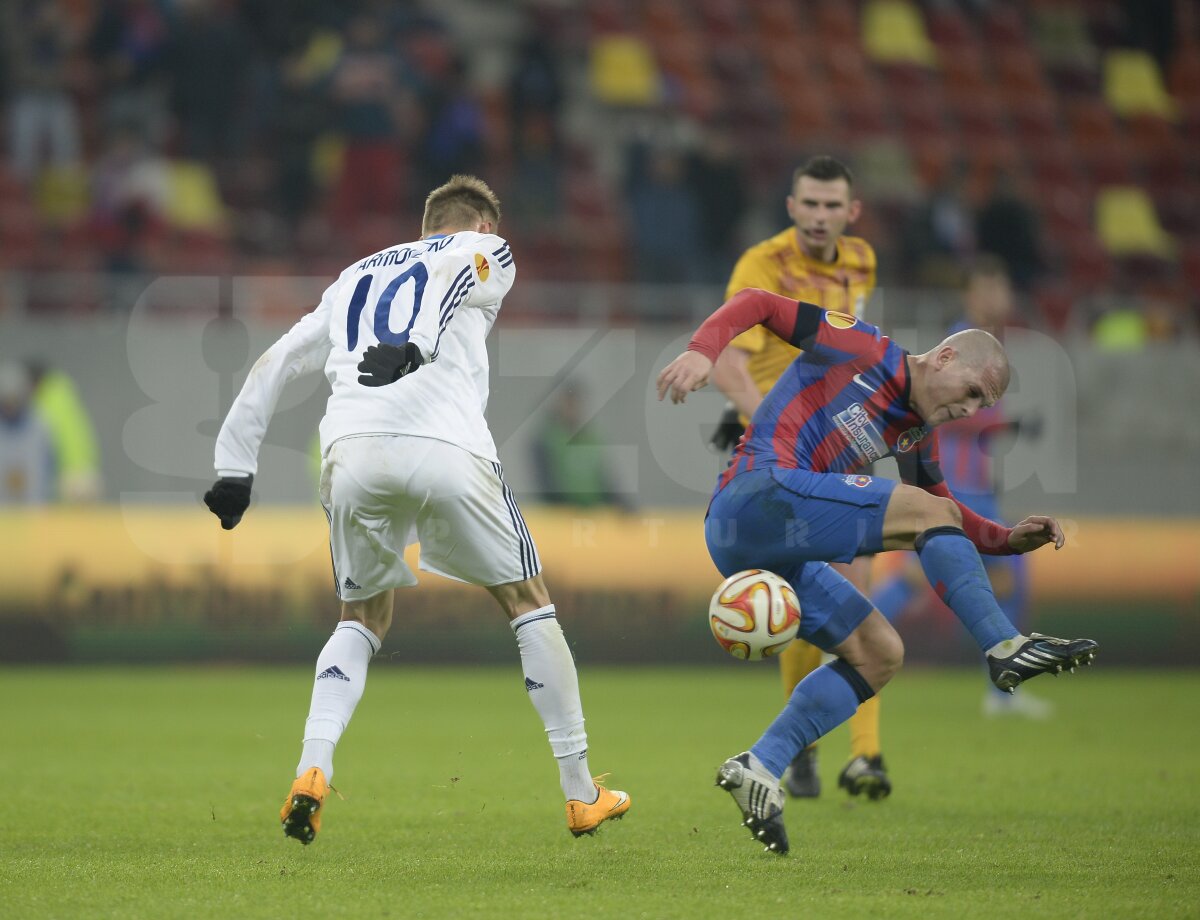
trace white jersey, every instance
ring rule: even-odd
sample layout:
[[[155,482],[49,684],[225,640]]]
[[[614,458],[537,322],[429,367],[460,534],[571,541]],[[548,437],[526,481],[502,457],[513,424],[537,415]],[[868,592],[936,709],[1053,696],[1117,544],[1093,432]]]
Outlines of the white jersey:
[[[508,243],[496,235],[462,231],[389,248],[348,266],[324,294],[318,307],[299,321],[256,362],[224,422],[216,446],[215,467],[220,475],[255,474],[259,448],[281,391],[288,380],[322,366],[333,389],[320,428],[322,455],[340,438],[373,434],[398,434],[431,438],[454,444],[486,460],[497,461],[496,448],[485,418],[489,389],[489,365],[485,341],[516,273]],[[415,342],[427,364],[388,386],[370,387],[359,384],[357,367],[367,346],[380,342],[398,345]]]

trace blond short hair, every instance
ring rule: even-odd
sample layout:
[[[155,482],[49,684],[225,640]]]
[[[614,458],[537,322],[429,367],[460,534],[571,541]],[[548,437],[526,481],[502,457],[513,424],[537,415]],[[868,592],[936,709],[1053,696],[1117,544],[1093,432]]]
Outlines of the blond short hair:
[[[498,227],[501,215],[499,200],[490,187],[482,180],[474,176],[464,175],[454,175],[446,183],[430,192],[426,200],[421,233],[427,235],[448,229],[462,228],[483,220],[491,221],[494,229]]]

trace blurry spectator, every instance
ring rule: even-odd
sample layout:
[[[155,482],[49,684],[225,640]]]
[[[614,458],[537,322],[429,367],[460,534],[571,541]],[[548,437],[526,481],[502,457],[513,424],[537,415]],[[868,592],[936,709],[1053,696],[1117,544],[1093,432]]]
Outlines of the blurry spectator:
[[[1018,194],[1012,176],[1004,172],[997,174],[990,198],[981,206],[976,216],[975,235],[980,250],[996,254],[1003,260],[1018,290],[1028,290],[1044,268],[1034,212]]]
[[[531,117],[524,120],[515,163],[512,190],[508,200],[513,202],[509,209],[517,225],[526,232],[535,235],[552,232],[563,210],[562,191],[562,163],[555,146],[554,135],[556,129],[550,118],[543,116]]]
[[[748,185],[743,166],[730,131],[724,126],[716,125],[708,128],[703,134],[700,148],[689,157],[687,166],[688,180],[695,196],[699,210],[701,249],[699,253],[702,282],[724,283],[740,253],[738,229],[748,205]]]
[[[638,143],[631,148],[627,192],[632,218],[636,281],[651,283],[676,283],[697,281],[701,276],[699,253],[701,249],[700,226],[701,213],[694,189],[687,183],[685,160],[675,149]]]
[[[153,231],[157,204],[152,196],[145,194],[146,183],[139,178],[155,168],[156,158],[152,157],[140,132],[130,127],[115,125],[111,129],[103,152],[91,171],[91,208],[90,225],[96,245],[103,252],[105,269],[114,274],[136,275],[143,271],[141,251],[144,243]]]
[[[400,198],[405,164],[398,141],[407,115],[405,104],[409,100],[400,83],[400,61],[382,19],[372,14],[360,13],[352,17],[346,27],[345,44],[332,76],[331,92],[337,115],[336,123],[345,144],[341,173],[333,206],[333,218],[344,228],[363,215],[393,216]]]
[[[964,164],[957,164],[948,169],[934,188],[925,204],[917,210],[911,230],[904,235],[903,262],[911,268],[914,282],[941,286],[953,286],[961,275],[961,266],[975,251],[976,239],[973,215],[965,192],[966,169]]]
[[[215,0],[178,0],[179,20],[174,24],[165,54],[171,82],[171,106],[178,127],[182,156],[209,160],[239,154],[243,133],[240,129],[240,116],[246,94],[250,46],[249,35],[237,13]]]
[[[1003,261],[994,255],[983,253],[971,260],[964,292],[964,319],[950,328],[951,333],[967,328],[983,329],[1002,339],[1005,329],[1026,326],[1019,313],[1011,281]]]
[[[630,497],[617,492],[610,478],[605,457],[606,445],[591,425],[583,421],[584,390],[578,382],[569,381],[559,389],[535,437],[532,449],[540,499],[547,504],[581,507],[616,506],[624,510],[633,510]]]
[[[1178,31],[1176,25],[1176,0],[1122,0],[1121,6],[1130,34],[1130,46],[1141,48],[1152,53],[1164,73],[1169,71]]]
[[[533,136],[538,144],[535,157],[546,143],[556,156],[560,151],[559,116],[564,95],[563,80],[553,43],[549,9],[532,14],[525,37],[518,48],[509,85],[509,118],[511,127],[513,152],[519,163],[528,152],[526,142]]]
[[[0,30],[4,37],[3,56],[8,65],[9,117],[8,131],[13,173],[27,182],[35,178],[43,160],[43,146],[48,147],[49,161],[61,169],[76,166],[79,156],[79,120],[75,103],[67,87],[67,60],[71,43],[67,18],[59,2],[55,0],[16,0],[4,4],[0,14]]]
[[[293,229],[310,208],[314,194],[313,152],[318,139],[328,126],[330,105],[323,83],[328,75],[307,46],[285,57],[278,67],[278,94],[271,113],[277,166],[276,191],[279,215]]]
[[[99,454],[94,427],[76,386],[69,376],[39,360],[29,360],[23,369],[32,388],[32,405],[40,422],[49,433],[57,479],[57,496],[64,501],[94,501],[100,497],[102,485],[99,463]]]
[[[50,435],[34,410],[31,401],[32,390],[29,374],[19,363],[3,362],[0,366],[0,505],[40,504],[52,501],[54,489],[54,459]]]
[[[106,123],[130,126],[157,147],[165,140],[166,128],[165,89],[163,75],[163,55],[169,35],[166,21],[154,0],[99,0],[92,31],[88,40],[88,50],[98,73],[98,89],[104,102]]]
[[[434,84],[432,90],[425,93],[422,100],[425,120],[425,129],[420,148],[420,168],[423,179],[422,187],[436,187],[456,174],[475,174],[483,171],[484,141],[483,112],[477,100],[468,88],[466,78],[466,60],[457,54],[453,54],[446,77]]]

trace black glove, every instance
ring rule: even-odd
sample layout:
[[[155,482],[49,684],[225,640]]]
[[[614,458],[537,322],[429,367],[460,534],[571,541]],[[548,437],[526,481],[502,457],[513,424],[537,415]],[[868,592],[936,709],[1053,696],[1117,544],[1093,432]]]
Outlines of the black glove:
[[[745,432],[745,427],[741,424],[739,410],[732,404],[728,404],[718,423],[709,443],[717,451],[722,453],[731,450]]]
[[[407,342],[402,346],[379,344],[369,346],[357,368],[361,375],[357,380],[361,385],[374,387],[385,386],[416,370],[424,364],[424,359],[417,345],[411,342]]]
[[[231,530],[239,523],[250,502],[251,488],[253,480],[253,475],[234,477],[220,477],[205,494],[203,500],[211,512],[219,518],[224,529]]]

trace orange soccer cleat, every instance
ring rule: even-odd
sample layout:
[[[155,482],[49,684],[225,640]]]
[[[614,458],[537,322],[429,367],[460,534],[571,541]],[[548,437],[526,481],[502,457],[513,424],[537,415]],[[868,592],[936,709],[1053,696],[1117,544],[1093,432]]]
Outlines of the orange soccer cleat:
[[[330,787],[322,770],[317,767],[312,767],[295,780],[280,812],[280,816],[285,836],[296,838],[304,845],[311,843],[319,830],[322,805]]]
[[[598,793],[596,801],[590,804],[577,800],[568,800],[565,805],[568,828],[576,838],[585,834],[592,835],[604,821],[623,817],[630,807],[631,800],[628,794],[622,791],[610,790],[596,782]]]

